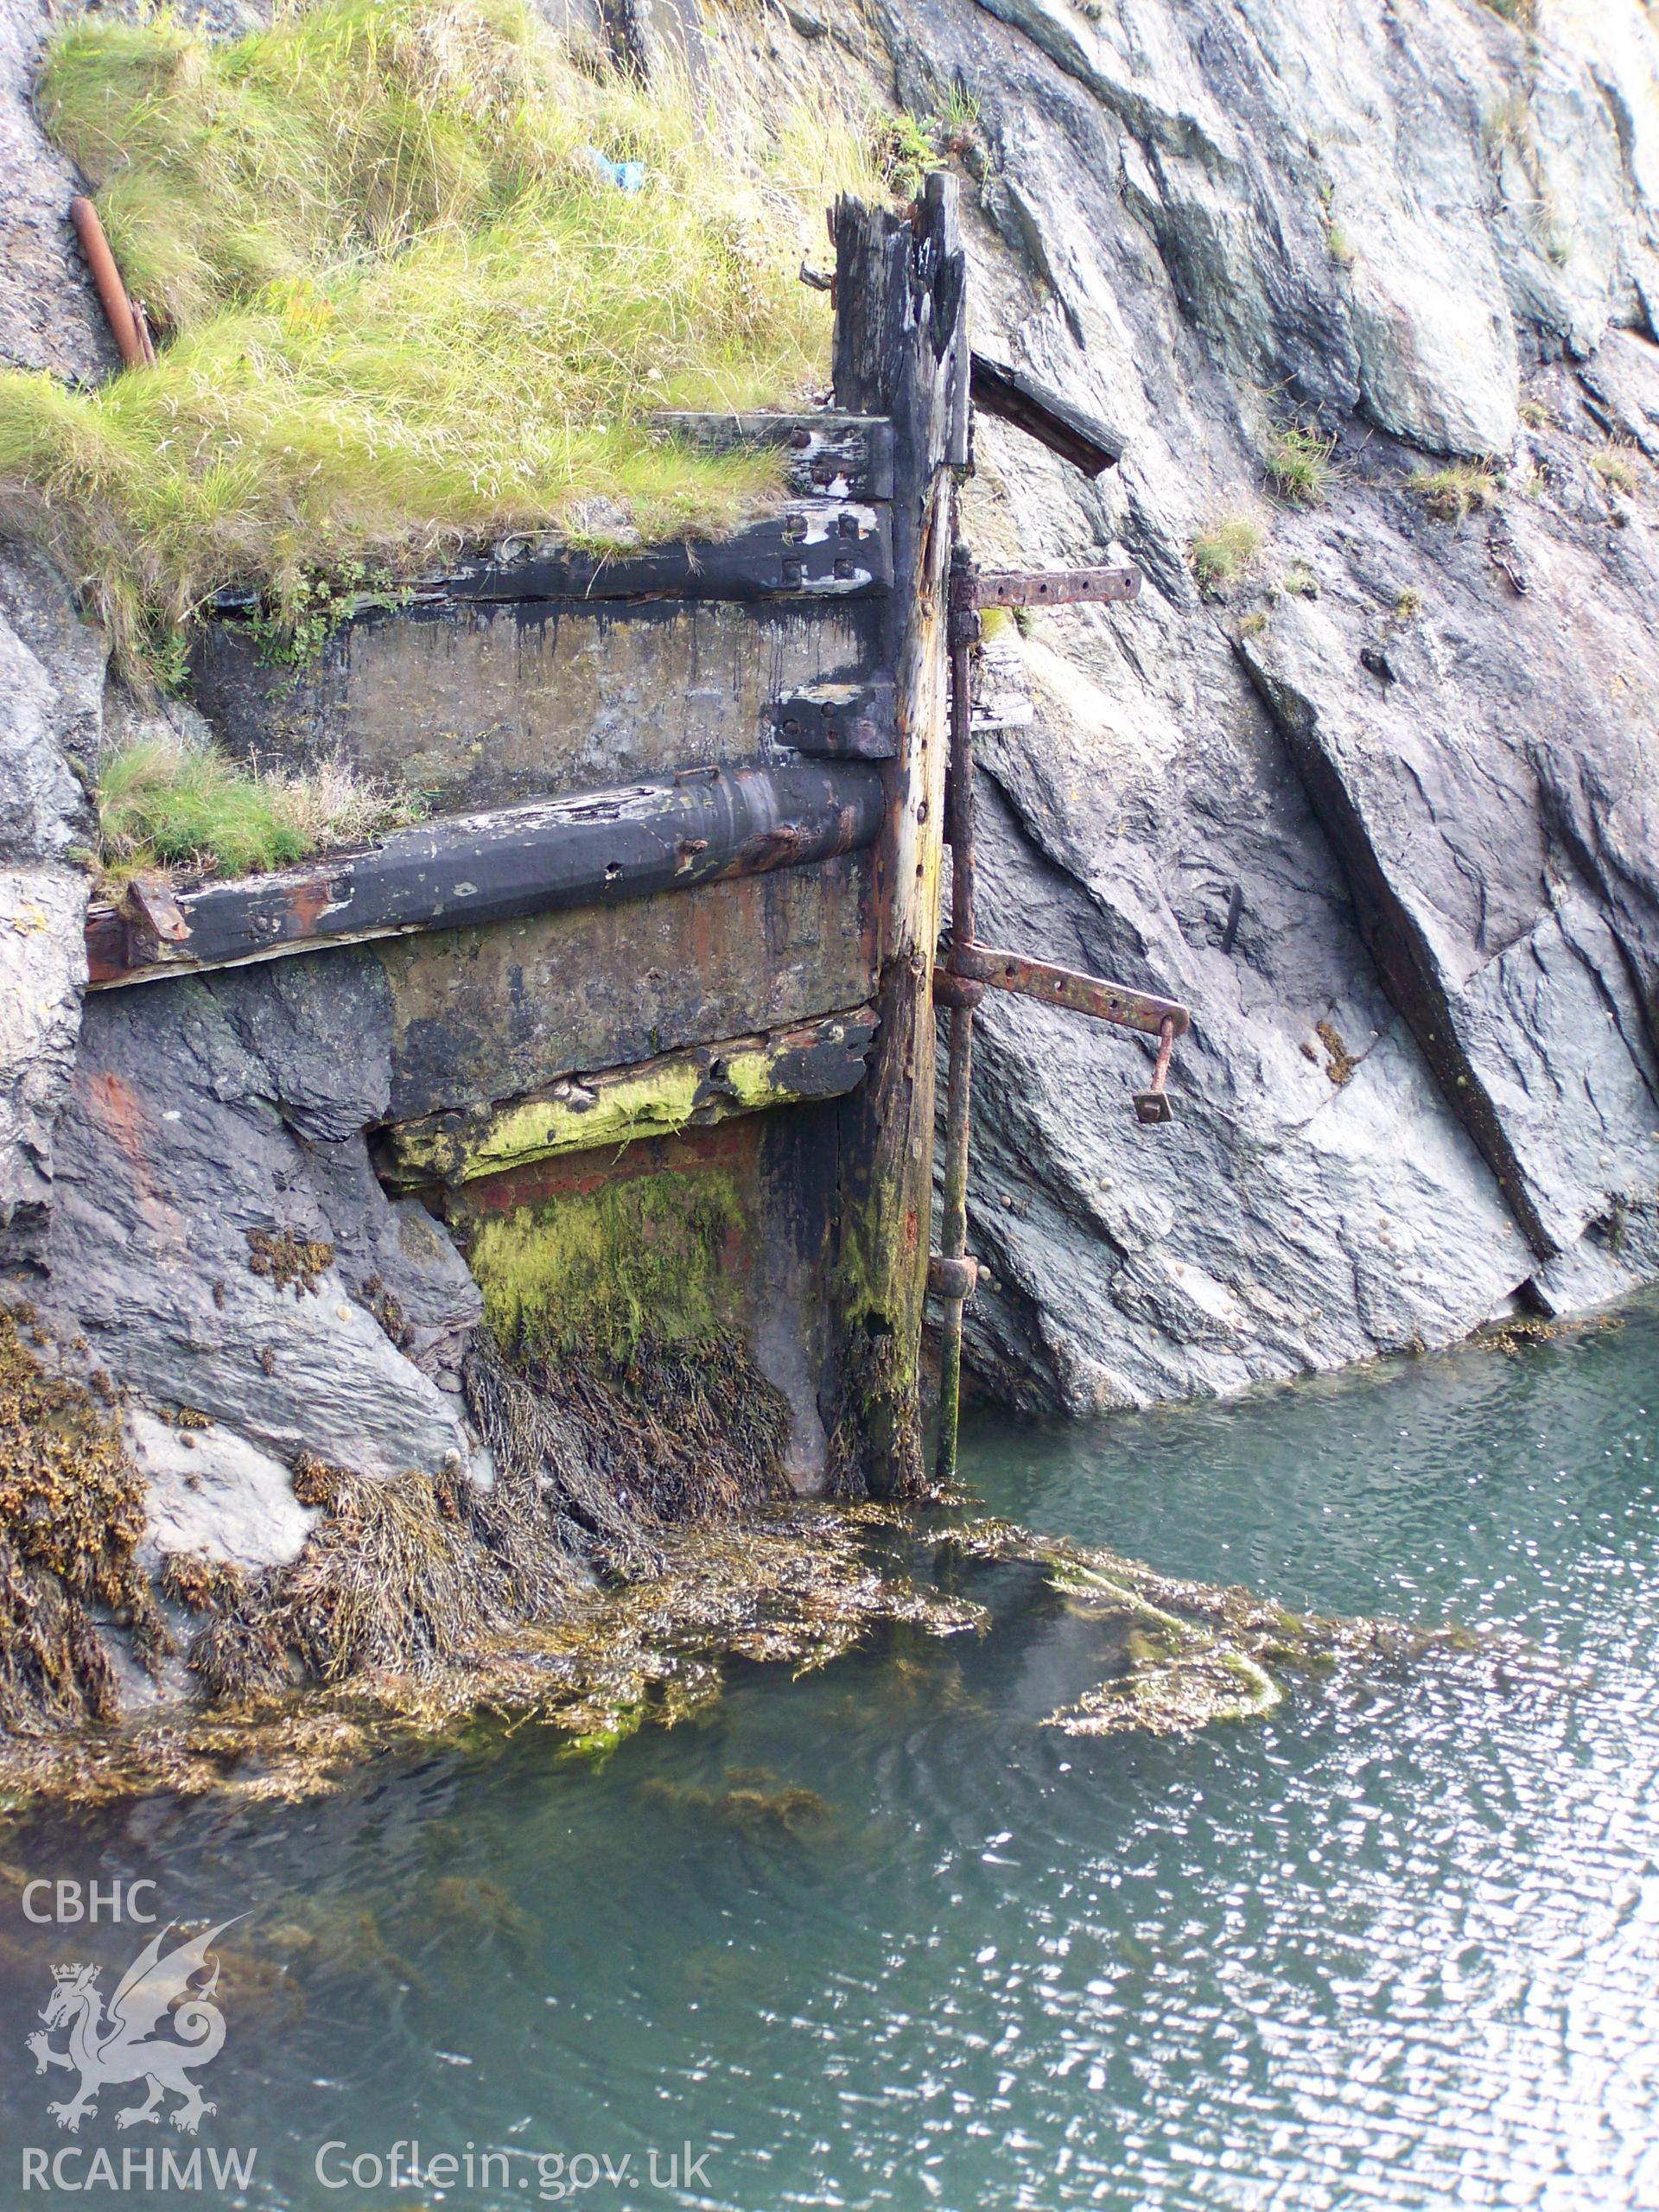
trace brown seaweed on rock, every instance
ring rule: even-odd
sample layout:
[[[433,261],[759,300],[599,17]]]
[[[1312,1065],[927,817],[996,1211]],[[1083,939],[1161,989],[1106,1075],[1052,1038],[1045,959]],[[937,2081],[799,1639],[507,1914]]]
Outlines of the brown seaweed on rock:
[[[1297,1614],[1236,1586],[1224,1587],[1161,1574],[1145,1564],[1104,1549],[1039,1535],[1012,1522],[980,1518],[948,1531],[947,1548],[981,1561],[1025,1561],[1045,1570],[1052,1586],[1100,1624],[1111,1670],[1099,1684],[1048,1717],[1046,1724],[1075,1736],[1189,1733],[1223,1721],[1262,1718],[1283,1701],[1282,1672],[1329,1669],[1341,1662],[1418,1662],[1433,1653],[1487,1656],[1514,1664],[1533,1665],[1538,1656],[1513,1636],[1477,1637],[1461,1627],[1422,1628],[1386,1619]]]
[[[648,1720],[672,1726],[718,1696],[728,1662],[779,1662],[803,1671],[828,1664],[882,1624],[901,1620],[938,1637],[982,1629],[987,1618],[976,1605],[919,1587],[900,1571],[873,1562],[865,1540],[868,1516],[822,1505],[766,1508],[746,1527],[710,1522],[661,1531],[652,1568],[608,1587],[594,1580],[572,1591],[556,1618],[499,1624],[442,1659],[429,1646],[408,1671],[357,1675],[336,1687],[251,1690],[200,1713],[181,1708],[137,1726],[12,1744],[0,1761],[0,1788],[88,1801],[165,1789],[188,1796],[215,1789],[257,1797],[300,1798],[337,1787],[373,1753],[467,1737],[480,1720],[533,1721],[551,1731],[563,1756],[601,1757]],[[214,1626],[254,1626],[245,1605]],[[454,1523],[457,1547],[474,1541]],[[280,1603],[280,1573],[266,1592]]]
[[[140,1662],[155,1670],[169,1646],[166,1627],[135,1552],[144,1529],[143,1485],[126,1452],[118,1412],[100,1404],[83,1384],[50,1370],[43,1357],[50,1341],[37,1332],[33,1350],[22,1342],[27,1313],[0,1309],[0,1726],[22,1733],[111,1717],[117,1705],[114,1671],[97,1625],[101,1619],[129,1627]]]

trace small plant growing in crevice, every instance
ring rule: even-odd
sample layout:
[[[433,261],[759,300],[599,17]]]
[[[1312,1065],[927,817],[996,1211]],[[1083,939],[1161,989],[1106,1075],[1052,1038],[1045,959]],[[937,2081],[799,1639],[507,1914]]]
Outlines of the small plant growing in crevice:
[[[1628,497],[1633,496],[1638,488],[1639,478],[1632,456],[1628,451],[1609,444],[1591,455],[1590,465],[1606,490]]]
[[[1408,480],[1407,489],[1421,499],[1428,512],[1440,520],[1459,521],[1472,512],[1484,512],[1497,502],[1501,487],[1491,468],[1467,463],[1454,463],[1435,471],[1414,471]]]
[[[902,110],[896,115],[878,117],[872,124],[872,156],[885,184],[893,197],[907,202],[919,195],[925,174],[938,164],[941,150],[936,139],[934,121]]]
[[[1191,543],[1191,562],[1201,590],[1215,590],[1240,579],[1251,569],[1265,542],[1262,528],[1247,516],[1232,513],[1222,516],[1194,537]]]
[[[1336,441],[1313,426],[1295,423],[1275,430],[1268,439],[1265,470],[1275,493],[1287,501],[1310,505],[1321,504],[1328,488]]]
[[[964,160],[982,150],[979,132],[981,105],[978,96],[957,82],[951,86],[940,107],[924,116],[904,109],[893,115],[876,114],[870,123],[871,156],[879,173],[893,197],[908,203],[918,197],[925,175],[950,156]]]
[[[1305,563],[1296,563],[1287,569],[1282,581],[1282,589],[1285,594],[1311,600],[1317,600],[1320,594],[1320,586],[1317,575]]]
[[[1342,226],[1333,221],[1328,226],[1326,232],[1326,251],[1331,261],[1344,270],[1351,270],[1357,258],[1357,253],[1347,232]]]
[[[1407,587],[1401,590],[1396,599],[1394,612],[1395,620],[1401,624],[1408,624],[1416,620],[1422,611],[1424,603],[1422,593],[1414,587]]]
[[[262,665],[302,667],[316,661],[331,637],[354,614],[372,608],[393,610],[408,603],[409,589],[396,585],[383,572],[372,574],[364,563],[347,559],[329,575],[312,570],[274,580],[248,625]]]

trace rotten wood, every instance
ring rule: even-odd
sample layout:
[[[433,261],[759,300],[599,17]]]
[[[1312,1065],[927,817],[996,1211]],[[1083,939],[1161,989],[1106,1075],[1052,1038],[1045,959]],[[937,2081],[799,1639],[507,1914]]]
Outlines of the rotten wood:
[[[545,536],[504,538],[474,558],[465,558],[399,588],[398,605],[556,602],[574,612],[585,605],[657,597],[696,601],[838,600],[883,594],[891,588],[893,559],[887,505],[831,499],[796,499],[719,541],[688,540],[594,554]],[[257,609],[257,595],[242,589],[216,594],[209,611],[221,618],[245,616]],[[385,598],[361,596],[351,613],[385,604]]]
[[[162,964],[143,957],[148,938],[116,908],[93,909],[86,931],[92,988],[145,982],[188,968],[222,966],[307,950],[316,945],[498,921],[563,907],[611,904],[811,861],[868,847],[883,827],[883,793],[877,770],[860,763],[831,763],[765,768],[695,769],[674,777],[437,823],[396,834],[372,850],[178,893],[176,906],[188,934],[170,943]]]
[[[925,1485],[920,1417],[921,1338],[931,1238],[934,1101],[931,968],[938,925],[944,817],[945,626],[940,613],[948,536],[949,463],[958,460],[969,365],[963,302],[965,267],[955,180],[933,174],[912,218],[844,197],[834,209],[837,311],[834,342],[835,403],[849,412],[888,416],[894,424],[893,577],[882,664],[894,671],[895,757],[882,766],[887,814],[875,851],[880,938],[879,1033],[868,1079],[842,1106],[836,1288],[843,1436],[855,1437],[860,1473],[876,1491],[916,1491]]]
[[[602,1071],[574,1074],[505,1106],[440,1113],[395,1126],[379,1138],[378,1166],[383,1181],[397,1190],[461,1185],[567,1154],[615,1147],[783,1106],[841,1097],[861,1083],[876,1024],[873,1008],[864,1007],[817,1017],[779,1030],[714,1042]]]
[[[1120,461],[1126,446],[1123,437],[1103,420],[1073,404],[1026,371],[976,351],[971,357],[971,398],[983,411],[1019,428],[1092,479]]]

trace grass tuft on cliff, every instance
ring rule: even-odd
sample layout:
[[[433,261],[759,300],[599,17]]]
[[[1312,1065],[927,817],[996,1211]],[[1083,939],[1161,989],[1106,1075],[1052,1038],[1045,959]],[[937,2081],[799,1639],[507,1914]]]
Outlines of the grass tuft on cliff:
[[[260,588],[279,625],[299,619],[308,582],[355,562],[385,577],[409,572],[455,537],[541,525],[587,542],[718,533],[776,487],[775,456],[696,452],[650,434],[649,410],[789,404],[822,380],[830,333],[824,304],[796,280],[804,245],[820,246],[824,202],[872,181],[858,127],[832,116],[796,119],[770,144],[740,115],[714,125],[685,94],[652,93],[552,36],[522,0],[302,0],[265,29],[214,45],[162,13],[140,25],[92,17],[71,21],[51,44],[38,92],[47,129],[87,175],[129,289],[143,301],[162,341],[157,361],[86,392],[23,372],[0,374],[0,509],[48,543],[110,626],[127,666],[175,674],[181,630],[210,593],[228,584]],[[625,190],[607,165],[641,164]]]
[[[168,868],[205,877],[244,875],[288,866],[321,850],[361,843],[416,818],[417,803],[366,784],[342,763],[291,775],[241,768],[213,748],[178,741],[143,739],[124,747],[100,766],[98,797],[101,875],[112,890],[137,874]]]

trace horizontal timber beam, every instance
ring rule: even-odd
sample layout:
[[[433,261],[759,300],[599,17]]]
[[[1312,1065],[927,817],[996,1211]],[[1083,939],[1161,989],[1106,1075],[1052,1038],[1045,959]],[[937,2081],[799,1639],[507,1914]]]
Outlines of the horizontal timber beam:
[[[389,1128],[378,1141],[381,1179],[394,1189],[454,1186],[570,1154],[614,1147],[781,1106],[843,1096],[860,1082],[877,1023],[873,1007],[860,1007],[768,1032],[688,1048],[629,1065],[568,1077],[532,1096],[496,1108],[434,1115]]]
[[[391,836],[374,849],[162,897],[138,887],[119,908],[93,908],[86,929],[91,987],[109,988],[365,939],[501,921],[559,908],[603,906],[824,859],[872,844],[884,819],[880,771],[861,763],[818,762],[767,768],[693,768],[674,777],[437,822]]]
[[[883,594],[892,588],[893,558],[890,512],[885,504],[814,497],[797,499],[721,539],[690,539],[595,553],[544,534],[514,536],[386,594],[359,594],[350,612],[436,604],[558,602],[575,607],[653,597],[753,603],[798,598],[817,601]],[[209,604],[213,615],[233,620],[256,613],[259,597],[244,589],[219,593]]]
[[[786,488],[797,496],[890,500],[893,488],[893,429],[888,418],[825,410],[797,416],[751,412],[721,413],[658,412],[650,419],[665,435],[722,452],[755,446],[782,447]]]

